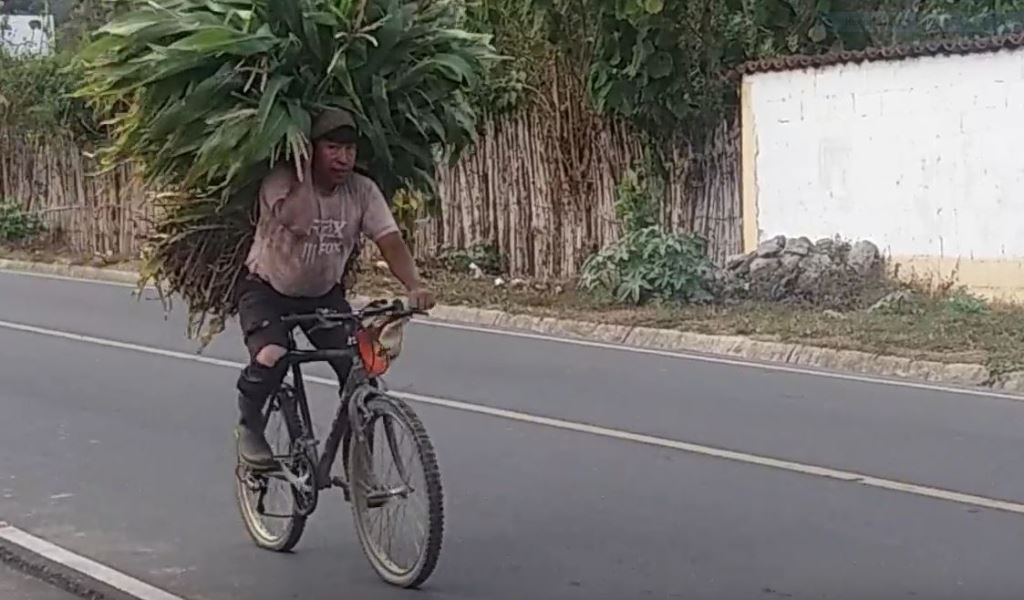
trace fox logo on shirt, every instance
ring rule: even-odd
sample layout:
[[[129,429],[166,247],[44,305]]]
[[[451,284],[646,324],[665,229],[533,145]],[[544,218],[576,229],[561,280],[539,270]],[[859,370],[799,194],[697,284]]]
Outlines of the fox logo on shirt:
[[[316,238],[305,243],[303,249],[303,259],[306,264],[312,264],[317,257],[340,254],[345,247],[344,242],[344,229],[346,225],[346,221],[334,219],[315,219],[310,232]]]

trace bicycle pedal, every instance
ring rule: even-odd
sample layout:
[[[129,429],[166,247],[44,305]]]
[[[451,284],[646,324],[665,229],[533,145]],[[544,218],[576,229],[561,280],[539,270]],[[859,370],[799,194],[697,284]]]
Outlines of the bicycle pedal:
[[[395,497],[395,494],[390,490],[386,489],[381,486],[376,486],[373,491],[367,494],[366,499],[367,507],[372,509],[379,508],[389,503],[391,499]]]

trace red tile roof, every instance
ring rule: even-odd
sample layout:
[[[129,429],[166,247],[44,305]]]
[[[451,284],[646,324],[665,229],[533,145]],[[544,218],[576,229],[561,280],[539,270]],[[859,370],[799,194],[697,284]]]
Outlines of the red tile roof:
[[[797,70],[850,63],[891,60],[940,55],[961,55],[994,52],[1005,49],[1024,48],[1024,33],[1019,33],[986,37],[922,42],[886,47],[870,48],[858,51],[843,51],[810,56],[802,55],[793,55],[745,62],[729,74],[735,76],[758,73]]]

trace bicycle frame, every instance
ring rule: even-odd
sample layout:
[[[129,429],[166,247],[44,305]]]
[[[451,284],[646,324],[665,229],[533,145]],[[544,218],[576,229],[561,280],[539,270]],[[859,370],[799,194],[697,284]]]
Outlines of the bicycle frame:
[[[290,450],[290,461],[302,461],[313,481],[306,481],[306,475],[300,476],[278,461],[278,468],[262,472],[264,476],[284,479],[303,495],[301,513],[308,515],[315,510],[319,491],[332,487],[341,487],[348,498],[350,492],[348,480],[330,476],[330,470],[336,460],[338,449],[350,433],[357,434],[357,451],[369,451],[362,419],[367,413],[364,402],[373,394],[383,391],[377,378],[368,374],[361,358],[357,333],[363,318],[381,315],[391,315],[400,318],[417,313],[403,309],[400,303],[394,302],[389,305],[367,308],[357,313],[336,313],[329,310],[319,310],[314,314],[282,316],[282,321],[288,324],[288,350],[281,360],[284,369],[292,373],[292,384],[282,383],[265,409],[269,419],[275,399],[282,411],[296,410],[304,431],[293,437],[293,446]],[[301,365],[312,362],[328,362],[338,359],[350,361],[351,366],[346,380],[341,383],[340,402],[322,451],[318,450],[319,442],[315,437]],[[319,329],[344,327],[348,333],[345,348],[301,350],[296,348],[294,328],[302,322],[317,322],[316,326],[306,333]],[[281,401],[289,397],[293,406],[286,407]]]
[[[339,448],[347,433],[356,432],[362,439],[363,435],[360,418],[365,412],[365,402],[368,396],[380,390],[379,380],[368,378],[355,348],[312,350],[295,350],[294,332],[289,331],[289,344],[291,348],[282,359],[292,375],[291,389],[294,397],[294,404],[305,430],[296,441],[312,465],[316,491],[338,486],[348,492],[348,482],[329,475]],[[322,450],[318,449],[319,443],[311,429],[313,422],[309,407],[302,370],[303,363],[326,362],[337,359],[351,360],[351,367],[346,381],[341,384],[340,401]],[[288,384],[283,384],[278,394],[287,390]]]
[[[315,314],[293,315],[280,318],[285,324],[317,323],[316,328],[302,326],[307,336],[317,329],[343,327],[344,348],[297,350],[294,327],[288,327],[287,348],[279,367],[293,376],[279,385],[264,409],[267,423],[275,410],[281,412],[291,444],[275,451],[275,466],[265,470],[247,466],[239,455],[236,495],[245,525],[258,547],[283,552],[295,547],[318,503],[321,490],[336,487],[344,490],[345,500],[351,504],[357,534],[365,554],[378,575],[388,583],[407,588],[419,587],[430,575],[437,563],[443,532],[443,495],[436,455],[421,420],[405,402],[388,394],[381,377],[401,351],[401,330],[390,329],[392,317],[399,320],[415,315],[396,301],[387,306],[373,305],[351,314],[318,309]],[[416,534],[414,563],[393,559],[390,536],[385,549],[380,533],[372,531],[372,511],[408,500],[414,494],[421,494],[426,507],[425,522]],[[316,436],[303,373],[303,365],[312,362],[335,362],[341,359],[352,366],[340,384],[339,403],[322,446]],[[267,511],[264,501],[270,479],[287,482],[293,502],[291,511]],[[407,439],[413,444],[413,459],[417,460],[423,477],[415,480],[398,445]],[[283,533],[269,533],[263,521],[265,516],[290,519]],[[377,451],[390,451],[400,480],[393,481],[394,470],[387,456],[377,457]],[[340,458],[346,469],[332,477],[331,469]]]

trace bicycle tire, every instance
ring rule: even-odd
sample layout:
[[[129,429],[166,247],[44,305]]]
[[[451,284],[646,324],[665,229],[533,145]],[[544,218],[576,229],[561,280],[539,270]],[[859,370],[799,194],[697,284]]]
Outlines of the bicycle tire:
[[[382,510],[382,508],[368,508],[362,483],[365,479],[365,453],[356,448],[359,436],[352,435],[350,442],[353,446],[349,452],[349,472],[352,476],[351,501],[356,533],[365,556],[380,578],[389,584],[404,588],[418,588],[431,576],[437,565],[440,556],[444,527],[443,491],[436,453],[421,420],[405,402],[392,396],[377,393],[365,403],[369,417],[366,422],[372,427],[377,416],[386,415],[398,422],[406,429],[414,442],[426,489],[427,509],[427,538],[414,565],[406,571],[399,571],[389,566],[376,550],[367,532],[366,518],[370,511]]]
[[[257,521],[256,509],[246,501],[247,482],[243,480],[242,473],[250,470],[239,459],[235,480],[236,502],[247,532],[254,543],[262,549],[277,552],[287,552],[293,549],[300,540],[304,532],[307,516],[294,514],[289,517],[284,532],[278,536],[266,535]],[[283,416],[288,436],[288,446],[290,452],[296,440],[300,439],[305,430],[293,402],[280,402],[280,396],[288,392],[279,392],[268,404],[265,416],[266,423],[276,409]],[[299,505],[298,492],[290,486],[294,507]]]

